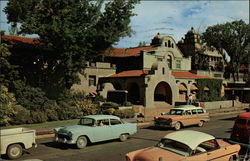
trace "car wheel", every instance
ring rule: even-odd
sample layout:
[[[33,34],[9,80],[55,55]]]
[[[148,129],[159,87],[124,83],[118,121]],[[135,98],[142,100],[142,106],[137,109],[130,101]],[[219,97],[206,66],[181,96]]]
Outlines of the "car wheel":
[[[19,158],[22,154],[23,150],[21,145],[19,144],[12,144],[14,145],[10,145],[7,150],[7,156],[11,159],[15,159]]]
[[[238,160],[237,156],[230,156],[229,160],[227,161],[238,161],[239,159]]]
[[[122,141],[123,142],[127,140],[128,136],[128,134],[121,134],[119,138],[121,142]]]
[[[175,129],[176,130],[182,129],[181,128],[181,123],[180,122],[176,122],[174,127]]]
[[[200,121],[198,125],[200,127],[202,127],[204,125],[204,121]]]
[[[87,138],[85,136],[81,136],[77,139],[76,144],[77,148],[81,149],[86,147],[87,143]]]

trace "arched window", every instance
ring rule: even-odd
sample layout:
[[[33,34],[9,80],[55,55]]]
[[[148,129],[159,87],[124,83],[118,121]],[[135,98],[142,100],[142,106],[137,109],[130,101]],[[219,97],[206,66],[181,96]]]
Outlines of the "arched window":
[[[165,68],[162,68],[162,73],[164,76],[165,72]]]
[[[171,47],[171,43],[169,39],[168,42],[168,47]]]
[[[167,61],[169,69],[172,69],[172,58],[169,54],[167,57]]]

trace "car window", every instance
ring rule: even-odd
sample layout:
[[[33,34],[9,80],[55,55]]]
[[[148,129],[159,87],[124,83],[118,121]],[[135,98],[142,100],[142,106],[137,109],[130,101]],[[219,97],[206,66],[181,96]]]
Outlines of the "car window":
[[[185,156],[189,156],[191,152],[191,149],[186,145],[180,142],[174,140],[168,139],[164,139],[166,138],[162,139],[161,140],[156,146],[157,147],[167,150],[168,150],[175,153]]]
[[[205,150],[206,151],[210,151],[215,150],[219,148],[219,145],[215,139],[207,141],[206,141],[202,143],[197,147],[199,147]]]
[[[197,113],[200,114],[204,113],[203,109],[197,109]]]
[[[182,115],[183,114],[183,110],[177,109],[171,109],[169,113],[171,115]]]
[[[248,125],[250,128],[250,120],[248,120]]]
[[[117,119],[111,119],[110,121],[111,125],[116,125],[121,124],[121,121]]]
[[[109,125],[109,119],[102,119],[97,121],[97,126],[102,126]]]
[[[95,125],[95,120],[91,118],[81,118],[78,124],[80,125],[91,126]]]
[[[247,123],[247,120],[245,119],[236,119],[236,122],[234,123],[238,124],[242,124],[243,125]]]
[[[192,112],[192,114],[197,114],[197,110],[195,109],[193,109]]]
[[[185,113],[185,115],[191,115],[192,114],[190,110],[186,110]]]

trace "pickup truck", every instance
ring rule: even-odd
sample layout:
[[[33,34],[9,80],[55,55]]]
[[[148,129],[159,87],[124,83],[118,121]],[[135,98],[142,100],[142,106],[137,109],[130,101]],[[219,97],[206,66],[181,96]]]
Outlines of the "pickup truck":
[[[7,154],[7,156],[11,159],[16,159],[20,157],[23,153],[23,149],[28,149],[34,146],[36,147],[37,145],[35,141],[36,131],[31,129],[20,127],[22,128],[18,128],[6,129],[0,130],[0,154]]]

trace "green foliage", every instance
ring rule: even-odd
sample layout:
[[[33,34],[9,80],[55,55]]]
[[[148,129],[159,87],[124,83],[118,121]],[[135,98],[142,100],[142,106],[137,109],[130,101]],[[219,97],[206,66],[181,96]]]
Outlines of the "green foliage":
[[[249,50],[249,42],[250,38],[249,29],[249,24],[247,24],[242,20],[237,20],[232,22],[228,22],[224,24],[219,24],[212,26],[208,27],[205,32],[202,36],[206,43],[207,41],[208,45],[210,45],[214,46],[217,48],[224,48],[230,57],[230,61],[229,64],[231,68],[230,70],[234,76],[235,73],[238,73],[240,64],[249,62],[250,55]],[[234,79],[236,79],[235,76]]]
[[[30,111],[25,108],[21,106],[15,106],[14,109],[16,113],[12,116],[12,120],[11,120],[10,124],[14,125],[25,124],[30,123]]]
[[[91,60],[96,57],[116,42],[118,42],[120,37],[131,35],[131,29],[129,25],[130,21],[130,17],[135,15],[131,12],[138,0],[114,0],[106,3],[104,11],[101,8],[103,4],[102,0],[95,1],[89,0],[80,1],[62,0],[42,0],[44,1],[30,0],[23,1],[17,0],[9,0],[8,4],[4,11],[7,15],[8,21],[14,24],[20,23],[21,34],[37,34],[46,47],[52,51],[49,59],[45,59],[43,63],[47,65],[47,78],[51,78],[56,74],[59,78],[54,80],[53,84],[59,84],[69,89],[73,84],[79,82],[79,78],[77,72],[81,71],[85,66],[85,60]],[[43,57],[43,53],[40,53],[40,57]]]
[[[25,84],[24,82],[20,81],[17,81],[13,82],[14,86],[13,92],[14,91],[18,103],[24,107],[29,110],[34,111],[38,110],[43,111],[47,108],[48,108],[49,103],[49,99],[46,97],[44,92],[39,88],[34,88]]]
[[[121,118],[131,118],[135,116],[135,111],[132,109],[123,109],[119,110],[116,110],[113,114]]]
[[[14,96],[13,94],[8,92],[8,89],[4,86],[0,85],[0,126],[6,125],[10,123],[11,119],[12,116],[16,114],[16,111],[14,109],[16,105],[16,101]]]
[[[223,99],[221,97],[221,92],[222,80],[220,79],[197,79],[196,82],[197,80],[197,85],[199,89],[199,93],[198,98],[199,101],[214,101]],[[209,91],[204,91],[204,87],[208,87],[209,89]]]
[[[9,46],[7,44],[1,43],[0,46],[0,72],[0,84],[2,85],[9,86],[9,84],[13,81],[18,78],[18,71],[16,70],[16,66],[12,65],[11,64],[9,61],[9,56],[10,58],[11,54],[9,51]]]
[[[106,102],[101,105],[101,109],[105,109],[112,108],[116,109],[120,106],[116,103],[114,102]]]
[[[46,122],[48,118],[47,117],[46,113],[43,111],[30,111],[30,120],[29,118],[28,123],[41,123]]]

